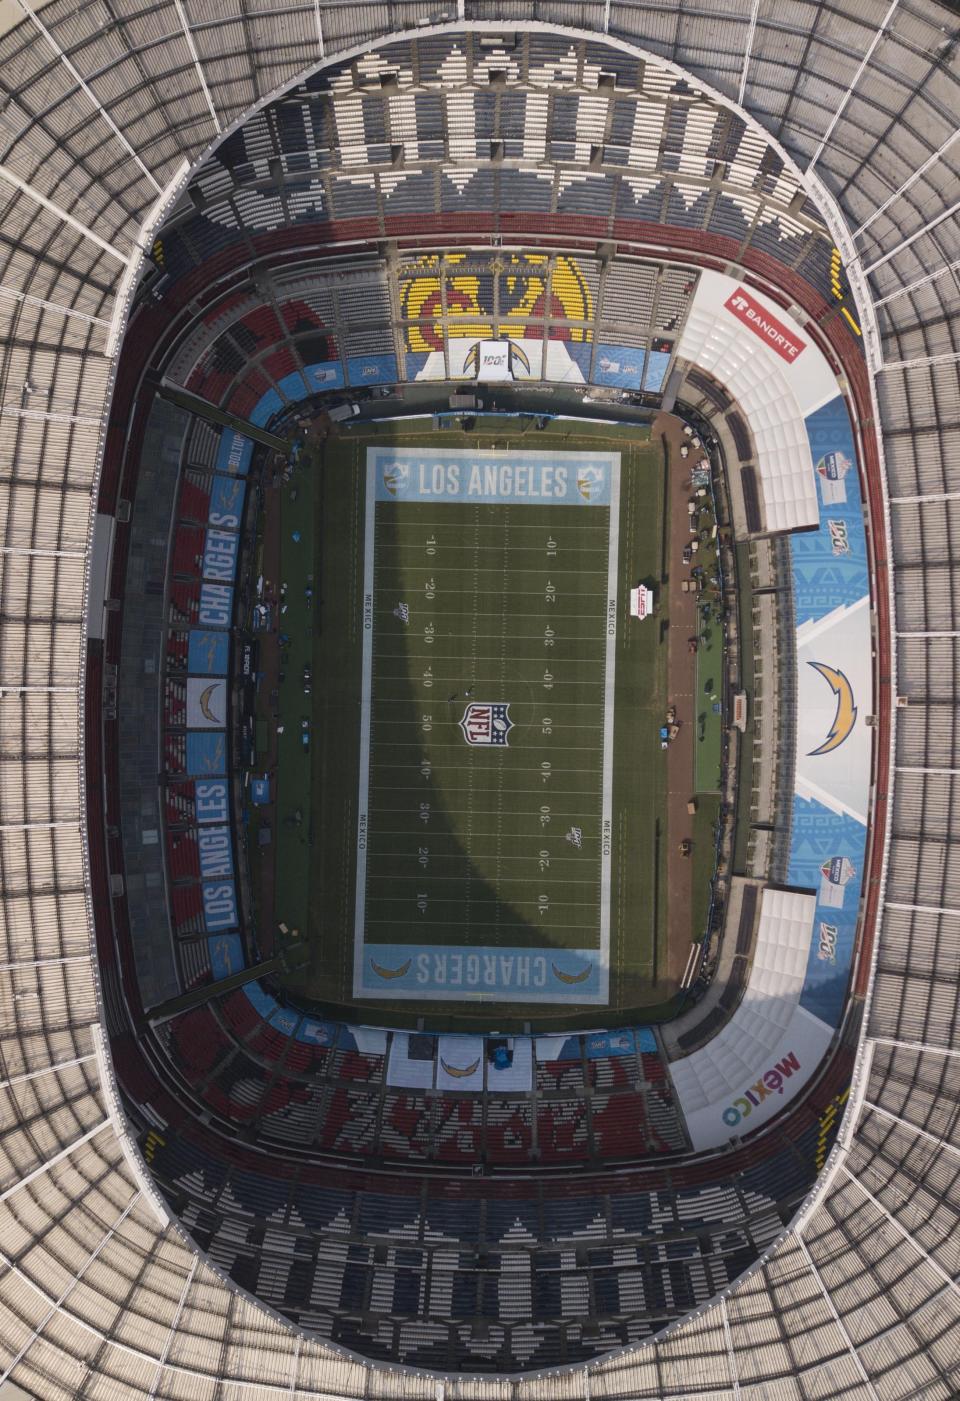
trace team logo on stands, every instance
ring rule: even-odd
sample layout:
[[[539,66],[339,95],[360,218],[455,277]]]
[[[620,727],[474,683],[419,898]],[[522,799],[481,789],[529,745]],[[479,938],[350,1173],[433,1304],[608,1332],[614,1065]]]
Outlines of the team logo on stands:
[[[827,453],[817,462],[816,471],[820,482],[821,496],[824,505],[834,505],[846,502],[847,497],[844,479],[853,464],[841,451]]]
[[[836,556],[849,555],[850,547],[847,524],[843,519],[828,519],[826,520],[831,543],[832,553]]]
[[[514,724],[509,717],[509,703],[471,702],[466,708],[459,723],[465,739],[469,745],[477,747],[504,747],[508,745],[508,735]]]
[[[212,957],[218,968],[218,977],[229,976],[243,968],[243,957],[228,938],[220,938],[215,940],[211,952]],[[239,962],[235,968],[234,964],[234,952],[239,953]]]
[[[380,965],[371,957],[370,962],[373,972],[380,978],[387,981],[403,977],[410,970],[412,959],[409,958],[397,968],[391,969]]]
[[[186,722],[189,729],[222,728],[226,722],[228,695],[226,678],[209,681],[204,676],[188,677],[187,686]]]
[[[843,908],[845,896],[845,887],[856,874],[856,870],[850,861],[844,856],[836,856],[828,859],[821,866],[821,882],[818,903],[835,908]]]
[[[818,927],[818,939],[817,956],[818,960],[832,964],[836,964],[836,955],[838,932],[837,926],[821,921]]]
[[[593,494],[602,490],[606,482],[606,472],[605,468],[594,466],[585,466],[578,469],[576,481],[577,488],[581,496],[585,501],[589,502]]]
[[[410,465],[403,463],[389,463],[382,468],[382,478],[384,487],[391,497],[400,498],[406,495],[410,484]]]
[[[565,971],[558,967],[556,963],[552,963],[551,966],[554,977],[563,984],[568,985],[574,985],[584,982],[589,976],[593,967],[593,963],[588,963],[585,968],[576,973],[570,973]]]
[[[544,319],[549,315],[551,322],[550,339],[586,343],[592,341],[593,297],[578,260],[560,254],[551,260],[545,253],[448,253],[444,259],[428,254],[400,268],[400,297],[407,352],[421,354],[444,350],[444,310],[448,319],[449,339],[490,340],[495,334],[503,340],[542,339]]]
[[[507,340],[477,341],[469,349],[464,360],[464,372],[469,371],[479,380],[495,381],[509,378],[518,379],[518,367],[529,376],[531,372],[530,362],[526,353],[518,343]]]
[[[448,1063],[445,1059],[441,1057],[440,1062],[441,1067],[447,1074],[453,1078],[468,1078],[475,1074],[480,1065],[481,1057],[477,1057],[471,1064],[465,1067],[455,1067]]]
[[[853,689],[849,680],[843,672],[828,665],[817,662],[808,662],[810,666],[822,676],[836,696],[836,709],[834,719],[826,738],[820,746],[809,752],[809,756],[818,756],[827,754],[837,749],[850,735],[856,722],[858,711],[854,701]]]

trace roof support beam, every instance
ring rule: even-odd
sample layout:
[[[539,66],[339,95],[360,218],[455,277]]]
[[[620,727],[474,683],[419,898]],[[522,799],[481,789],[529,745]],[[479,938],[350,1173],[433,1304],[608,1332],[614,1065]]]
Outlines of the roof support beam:
[[[86,551],[81,549],[77,550],[65,550],[32,548],[12,546],[0,546],[0,555],[8,555],[16,557],[73,558],[86,559]],[[66,688],[34,688],[43,690],[54,689],[62,690]],[[5,688],[9,689],[31,689],[29,688]],[[75,688],[70,688],[72,694]]]
[[[30,410],[11,404],[0,405],[0,415],[35,420],[79,424],[84,426],[99,427],[101,422],[100,418],[37,410]]]
[[[851,97],[872,57],[877,45],[883,37],[900,0],[892,0],[880,26],[875,33],[869,46],[842,98],[840,103],[829,124],[807,167],[808,171],[812,170],[826,146]]]
[[[877,269],[909,247],[918,239],[933,232],[940,224],[952,218],[960,209],[960,201],[956,201],[950,208],[943,211],[920,228],[899,243],[868,266],[863,268],[864,276],[868,277]]]
[[[63,1070],[82,1065],[95,1059],[94,1053],[90,1053],[84,1056],[76,1057],[63,1061],[52,1063],[39,1069],[19,1074],[0,1081],[0,1090],[39,1078],[48,1074],[56,1074]]]
[[[905,1041],[895,1038],[879,1036],[869,1037],[870,1042],[878,1046],[886,1046],[921,1054],[930,1054],[960,1059],[960,1049],[938,1046],[922,1042]]]
[[[87,1257],[77,1272],[53,1304],[51,1304],[29,1338],[0,1375],[0,1386],[4,1383],[43,1332],[50,1320],[62,1306],[67,1298],[80,1282],[88,1268],[92,1265],[123,1223],[141,1195],[138,1188],[125,1208],[94,1249]]]
[[[847,1179],[863,1193],[875,1208],[900,1234],[925,1262],[956,1295],[960,1298],[960,1282],[956,1281],[906,1228],[889,1211],[867,1188],[860,1177],[853,1174],[844,1162],[840,1169]]]
[[[44,694],[51,695],[58,694],[76,696],[77,692],[77,687],[55,686],[0,686],[0,699],[12,696],[19,696],[31,694]],[[0,551],[0,553],[22,553],[17,551]],[[83,557],[79,551],[76,557]]]
[[[4,962],[0,963],[0,971],[15,971],[20,969],[33,968],[45,966],[63,965],[78,962],[89,962],[89,953],[80,955],[64,956],[27,960]]]
[[[857,1350],[835,1306],[820,1272],[810,1253],[803,1236],[798,1233],[797,1238],[799,1246],[820,1289],[825,1302],[844,1341],[864,1384],[875,1401],[879,1401],[877,1393],[861,1361]]]
[[[896,635],[898,639],[950,639],[960,637],[960,631],[956,630],[929,631],[913,630],[907,631],[897,630]]]
[[[55,204],[5,166],[0,165],[0,178],[13,186],[42,207],[122,264],[127,265],[128,257],[81,222]]]
[[[77,829],[80,824],[79,816],[73,819],[44,822],[35,822],[0,824],[0,833],[42,830],[53,830],[66,828]],[[0,968],[16,966],[0,963]],[[59,961],[71,961],[69,960],[55,960]]]
[[[731,1401],[740,1401],[740,1387],[738,1377],[738,1371],[736,1363],[736,1355],[733,1343],[725,1297],[721,1296],[720,1305],[720,1312],[725,1342],[727,1350],[731,1390]]]
[[[94,1137],[112,1124],[109,1117],[104,1119],[68,1144],[52,1157],[46,1160],[0,1193],[0,1204],[30,1183],[43,1175]]]
[[[939,493],[890,496],[890,504],[917,504],[940,503],[960,499],[960,492],[943,492]]]
[[[185,1279],[174,1317],[158,1363],[156,1374],[149,1393],[148,1401],[153,1401],[162,1377],[167,1358],[178,1329],[180,1321],[189,1291],[195,1276],[199,1262],[199,1257],[195,1255],[192,1260],[190,1269]]]
[[[294,1351],[291,1360],[291,1367],[290,1390],[291,1396],[295,1397],[298,1389],[297,1383],[299,1375],[300,1357],[302,1346],[302,1338],[299,1334],[295,1337],[294,1344]]]
[[[20,7],[41,33],[74,80],[79,86],[114,135],[156,191],[160,190],[161,186],[150,171],[76,68],[30,5],[27,0],[18,0]]]
[[[917,357],[909,360],[893,361],[885,361],[879,368],[880,372],[892,369],[909,369],[926,367],[941,364],[954,363],[960,360],[960,352],[954,352],[935,356],[923,357]]]
[[[895,765],[895,771],[899,773],[927,775],[942,776],[956,776],[960,775],[960,769],[956,768],[942,768]]]
[[[911,174],[903,184],[872,212],[869,217],[852,235],[854,240],[858,239],[873,222],[886,211],[891,204],[903,196],[910,187],[927,172],[927,170],[943,156],[960,136],[960,128],[958,128]]]
[[[884,908],[898,911],[923,913],[947,916],[960,917],[960,909],[938,906],[932,906],[903,902],[886,901]]]
[[[884,297],[877,300],[873,305],[878,308],[901,296],[909,294],[927,285],[947,273],[953,272],[960,268],[960,258],[950,263],[947,263],[914,282],[890,292]]]
[[[738,104],[743,105],[749,65],[751,58],[759,8],[759,0],[752,0],[751,9],[737,98]]]
[[[189,24],[181,0],[174,0],[174,6],[178,15],[209,110],[217,132],[221,133],[222,129],[202,67]]]
[[[927,1141],[937,1149],[949,1152],[960,1158],[960,1149],[953,1145],[931,1134],[927,1131],[895,1114],[872,1101],[865,1099],[864,1106],[873,1112],[896,1123],[909,1132]]]
[[[109,327],[110,323],[108,319],[85,313],[58,303],[36,297],[15,289],[0,285],[0,297],[7,297],[24,304],[44,309],[52,310],[66,317],[91,324]]]
[[[320,6],[320,0],[314,0],[314,6],[315,20],[320,57],[325,57],[325,48],[322,28]]]

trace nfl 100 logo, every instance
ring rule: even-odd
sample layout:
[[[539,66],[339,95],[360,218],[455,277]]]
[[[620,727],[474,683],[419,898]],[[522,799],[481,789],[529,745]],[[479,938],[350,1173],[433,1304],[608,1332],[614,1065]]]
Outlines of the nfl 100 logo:
[[[472,702],[467,706],[463,716],[459,723],[465,739],[469,745],[482,747],[506,746],[508,742],[508,734],[514,723],[509,718],[509,703]]]

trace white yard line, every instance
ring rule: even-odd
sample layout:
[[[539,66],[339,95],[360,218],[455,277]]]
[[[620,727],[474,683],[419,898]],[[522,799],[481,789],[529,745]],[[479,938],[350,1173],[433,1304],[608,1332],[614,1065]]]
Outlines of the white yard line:
[[[510,570],[510,574],[535,574],[542,578],[543,566],[539,566],[527,568],[513,566]],[[479,573],[492,573],[499,574],[503,572],[502,565],[476,565],[475,570]],[[601,575],[605,572],[602,567],[579,570],[581,576],[591,574]],[[431,562],[431,572],[438,573],[443,568],[445,572],[447,567],[437,566]],[[462,576],[463,568],[462,563],[458,566],[449,567],[451,572],[455,569]],[[503,509],[505,503],[498,503]],[[501,531],[510,527],[502,526]],[[509,505],[505,509],[510,510]],[[534,593],[539,591],[534,589]]]
[[[467,619],[455,616],[450,619],[456,631],[418,637],[427,614],[409,619],[413,625],[403,639],[408,645],[396,652],[397,639],[389,629],[375,642],[372,634],[394,610],[377,605],[377,594],[382,600],[384,591],[406,587],[394,561],[403,556],[401,542],[392,542],[381,552],[376,540],[376,505],[378,478],[368,457],[366,481],[368,495],[365,504],[363,683],[361,709],[360,811],[358,817],[357,896],[355,914],[355,987],[360,997],[372,994],[360,991],[366,981],[366,954],[378,941],[377,935],[391,943],[391,931],[405,943],[407,929],[437,935],[444,923],[433,918],[426,927],[421,916],[397,917],[396,896],[377,879],[376,868],[380,859],[403,855],[412,836],[409,828],[381,827],[378,823],[404,819],[392,804],[398,793],[415,793],[418,786],[401,783],[400,788],[390,787],[390,801],[385,807],[374,784],[377,771],[384,775],[408,765],[384,764],[371,751],[408,754],[421,744],[418,721],[396,721],[397,702],[388,696],[381,702],[376,693],[378,686],[401,680],[419,663],[430,663],[433,682],[443,686],[446,681],[433,673],[433,665],[462,667],[461,657],[479,665],[489,664],[492,674],[501,676],[500,692],[505,690],[507,676],[531,689],[535,682],[523,682],[524,674],[534,667],[538,677],[544,666],[559,661],[562,670],[572,647],[577,663],[583,662],[585,647],[591,660],[591,679],[551,682],[559,691],[552,704],[579,712],[593,711],[585,726],[557,725],[559,731],[567,730],[570,739],[597,736],[597,744],[557,744],[550,747],[559,755],[569,755],[574,765],[569,774],[594,774],[587,801],[578,801],[578,790],[551,790],[555,799],[553,816],[562,827],[568,820],[587,821],[592,834],[600,821],[600,859],[571,856],[571,861],[581,862],[595,874],[578,879],[571,866],[567,875],[556,878],[572,898],[562,900],[568,914],[575,916],[570,923],[550,925],[555,931],[580,932],[589,948],[555,950],[580,958],[593,966],[592,990],[585,1000],[602,1005],[609,1003],[609,977],[611,929],[612,813],[614,749],[614,701],[617,631],[617,589],[619,569],[620,499],[620,455],[606,452],[584,455],[603,459],[609,470],[608,515],[602,526],[592,524],[589,512],[571,510],[570,525],[551,523],[551,533],[564,532],[560,537],[562,550],[570,540],[569,531],[576,531],[575,544],[580,553],[579,582],[588,584],[585,597],[572,596],[568,601],[582,610],[566,619],[571,636],[555,635],[550,628],[530,634],[508,634],[511,647],[520,641],[533,643],[536,655],[506,660],[507,617],[515,628],[544,615],[516,610],[540,595],[540,587],[529,587],[541,576],[542,566],[519,563],[505,547],[516,545],[517,557],[530,552],[535,536],[541,536],[543,526],[525,525],[523,511],[506,510],[504,520],[480,523],[478,510],[474,517],[473,539],[442,547],[431,537],[431,530],[445,531],[448,517],[441,509],[436,519],[418,512],[417,520],[432,557],[431,570],[440,576],[455,572],[462,579],[466,555],[472,553],[473,614],[469,631],[465,626]],[[528,861],[528,855],[503,850],[504,797],[509,805],[522,797],[539,797],[545,793],[539,786],[513,786],[521,775],[517,772],[509,787],[504,787],[502,771],[499,793],[476,794],[469,781],[465,805],[450,816],[466,826],[468,852],[476,841],[485,853],[496,842],[496,872],[505,874],[511,888],[536,891],[544,882],[543,877],[525,875],[514,864]],[[468,877],[466,924],[475,953],[504,958],[512,965],[515,956],[523,963],[528,958],[544,959],[550,952],[532,945],[522,950],[502,950],[498,942],[489,949],[476,947],[499,931],[529,930],[529,919],[509,919],[510,911],[487,899],[473,899]],[[422,872],[395,878],[401,889],[421,887],[431,890],[441,906],[462,904],[464,893],[446,898],[444,893],[457,888],[456,877],[436,872],[429,876]],[[478,599],[499,583],[500,631],[486,631]],[[431,738],[431,747],[445,764],[447,755],[462,751],[461,743]],[[529,986],[526,981],[512,985],[513,974],[508,970],[500,997],[508,1001],[522,1000],[516,989]],[[433,996],[410,988],[391,987],[382,994],[399,1000]],[[464,995],[467,1000],[491,1000],[493,994],[474,991]],[[378,849],[384,842],[390,847],[399,840],[404,852],[390,853]],[[583,568],[584,552],[597,559],[599,566]],[[493,799],[495,807],[476,809],[474,800]],[[521,503],[506,499],[488,503],[510,508]],[[577,698],[565,701],[558,697],[568,690],[577,692]],[[376,839],[372,863],[368,866],[369,842]],[[446,957],[446,946],[432,945],[438,956]],[[595,769],[582,768],[594,755],[598,761]],[[437,973],[438,987],[446,984],[446,973]],[[462,865],[464,855],[455,853],[448,858]],[[449,568],[439,561],[449,553],[452,559]],[[496,823],[496,830],[486,830],[487,818]],[[457,655],[446,655],[445,645],[457,649]],[[603,646],[603,671],[598,653],[593,649]],[[575,915],[576,909],[584,910],[585,923]],[[371,876],[371,890],[365,889],[368,870]],[[421,455],[436,455],[437,450],[424,449]],[[493,562],[501,549],[505,551],[502,561]],[[563,1001],[547,993],[546,1001]],[[537,987],[547,986],[544,973]],[[552,652],[541,652],[540,646],[555,648]],[[518,871],[512,879],[505,873],[511,869]],[[425,646],[422,654],[416,649],[417,642]],[[386,910],[382,917],[377,913],[381,904]],[[601,550],[606,549],[606,565],[602,559]],[[451,685],[462,678],[459,670]],[[370,944],[365,944],[365,934],[371,935]],[[528,771],[531,776],[537,773],[535,766]],[[489,653],[481,649],[493,643]],[[487,626],[494,622],[495,608]],[[595,693],[603,687],[602,698]],[[548,504],[531,500],[529,504]],[[604,599],[601,610],[595,607]]]
[[[603,745],[555,745],[551,748],[569,751],[576,750],[585,753],[594,753],[601,752]],[[454,749],[462,753],[464,743],[455,741],[450,742],[437,740],[431,743],[431,749]],[[414,745],[417,741],[401,741],[387,741],[395,747],[400,747]]]

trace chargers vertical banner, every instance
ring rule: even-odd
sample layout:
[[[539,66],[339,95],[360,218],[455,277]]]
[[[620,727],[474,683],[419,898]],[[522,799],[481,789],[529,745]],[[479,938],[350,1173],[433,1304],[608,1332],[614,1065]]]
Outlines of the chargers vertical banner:
[[[788,882],[817,892],[814,926],[800,1006],[834,1028],[839,1023],[853,955],[864,866],[872,754],[872,731],[866,723],[873,710],[871,627],[867,549],[853,435],[844,399],[838,395],[804,419],[817,483],[820,522],[817,531],[797,533],[790,538],[797,633],[797,753]]]

